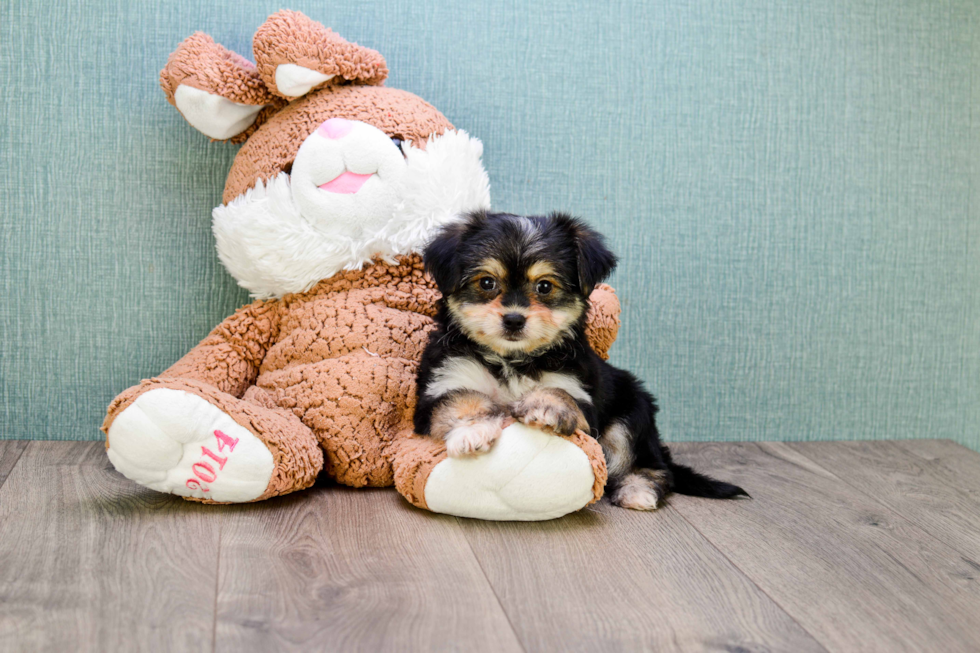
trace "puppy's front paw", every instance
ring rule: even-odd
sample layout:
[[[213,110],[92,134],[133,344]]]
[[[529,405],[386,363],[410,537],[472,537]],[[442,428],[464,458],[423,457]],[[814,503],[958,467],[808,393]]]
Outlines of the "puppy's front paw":
[[[572,396],[563,390],[555,388],[539,388],[531,392],[512,406],[513,413],[517,420],[528,426],[549,430],[559,435],[571,435],[577,428],[588,432],[588,426],[584,415]]]
[[[500,420],[494,420],[470,423],[453,428],[446,436],[447,455],[451,457],[461,457],[489,451],[492,446],[500,436],[502,431],[502,425]]]

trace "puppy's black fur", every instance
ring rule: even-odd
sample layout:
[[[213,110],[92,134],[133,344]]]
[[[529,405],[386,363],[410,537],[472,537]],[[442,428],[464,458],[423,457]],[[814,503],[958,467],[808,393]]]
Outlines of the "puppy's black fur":
[[[603,447],[607,459],[611,499],[619,505],[643,510],[657,507],[668,491],[711,498],[728,498],[748,494],[740,487],[710,478],[672,461],[669,450],[661,443],[654,419],[658,409],[655,400],[632,374],[609,365],[590,348],[585,331],[589,294],[613,269],[617,262],[600,235],[580,221],[563,213],[532,217],[476,212],[443,229],[424,251],[425,266],[442,292],[436,323],[418,371],[418,399],[414,420],[416,432],[446,438],[452,456],[488,450],[503,424],[502,414],[509,412],[521,421],[565,434],[585,425]],[[481,436],[472,439],[474,425],[489,424]]]

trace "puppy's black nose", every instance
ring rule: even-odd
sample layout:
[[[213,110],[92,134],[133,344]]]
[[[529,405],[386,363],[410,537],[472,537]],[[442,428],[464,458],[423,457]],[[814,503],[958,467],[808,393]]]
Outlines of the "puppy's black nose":
[[[502,321],[504,328],[510,331],[517,331],[523,328],[526,322],[526,317],[518,313],[508,313],[503,316]]]

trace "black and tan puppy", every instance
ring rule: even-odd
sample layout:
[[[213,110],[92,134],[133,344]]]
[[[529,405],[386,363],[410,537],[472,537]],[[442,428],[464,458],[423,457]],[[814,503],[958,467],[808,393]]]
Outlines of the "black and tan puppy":
[[[656,402],[633,375],[607,364],[590,348],[585,333],[588,298],[595,286],[609,275],[617,262],[600,235],[578,220],[558,212],[544,218],[477,212],[445,228],[424,250],[425,265],[443,293],[436,322],[418,372],[418,399],[414,420],[416,432],[446,439],[449,456],[461,456],[489,450],[510,419],[565,435],[581,427],[601,443],[608,465],[611,500],[620,507],[655,510],[669,491],[714,498],[727,498],[746,494],[742,488],[707,477],[672,461],[668,449],[660,441],[655,422]]]

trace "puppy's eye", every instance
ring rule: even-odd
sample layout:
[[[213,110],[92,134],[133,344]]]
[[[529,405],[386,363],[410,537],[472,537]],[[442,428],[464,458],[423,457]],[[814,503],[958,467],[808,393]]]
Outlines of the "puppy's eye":
[[[479,286],[481,290],[488,292],[495,290],[497,286],[496,280],[490,277],[484,277],[479,280]]]
[[[550,293],[553,289],[553,285],[550,281],[542,280],[537,283],[535,287],[536,292],[541,295],[546,295]]]
[[[391,140],[392,142],[399,151],[402,151],[403,140],[399,138],[396,137],[392,137]]]

